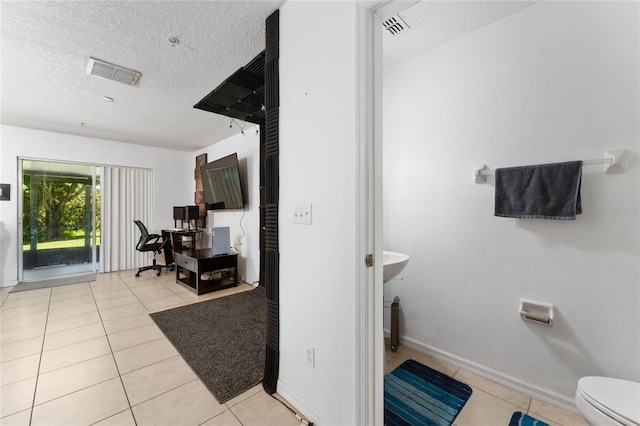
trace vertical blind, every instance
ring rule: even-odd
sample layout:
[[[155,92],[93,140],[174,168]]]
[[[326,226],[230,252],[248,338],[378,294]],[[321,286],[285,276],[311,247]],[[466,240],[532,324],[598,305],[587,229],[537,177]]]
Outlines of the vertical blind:
[[[101,256],[102,273],[137,268],[151,263],[150,253],[141,253],[134,249],[141,235],[133,220],[139,220],[150,230],[154,229],[152,220],[153,190],[153,171],[148,169],[104,166],[101,184],[102,207]]]

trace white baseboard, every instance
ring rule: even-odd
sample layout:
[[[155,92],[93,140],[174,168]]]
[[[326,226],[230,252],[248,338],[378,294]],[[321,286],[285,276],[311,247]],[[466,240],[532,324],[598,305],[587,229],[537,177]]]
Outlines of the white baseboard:
[[[315,425],[334,425],[338,424],[327,414],[318,409],[303,398],[280,380],[277,381],[277,393],[298,410],[303,415]]]
[[[400,336],[400,343],[405,346],[448,363],[464,369],[492,381],[512,389],[543,401],[571,412],[578,413],[575,403],[572,397],[568,397],[551,390],[543,388],[514,377],[509,376],[493,369],[426,344],[408,337]],[[389,329],[384,329],[385,337],[390,335]]]
[[[0,283],[0,287],[7,287],[14,286],[18,284],[18,281],[16,280],[14,281],[5,281]]]

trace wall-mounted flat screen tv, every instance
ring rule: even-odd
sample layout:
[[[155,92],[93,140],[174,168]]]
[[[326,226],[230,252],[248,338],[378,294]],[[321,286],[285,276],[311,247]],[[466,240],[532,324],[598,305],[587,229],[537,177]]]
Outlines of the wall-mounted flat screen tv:
[[[244,198],[242,190],[237,153],[235,153],[206,164],[200,167],[202,181],[205,201],[207,205],[207,210],[244,209]]]

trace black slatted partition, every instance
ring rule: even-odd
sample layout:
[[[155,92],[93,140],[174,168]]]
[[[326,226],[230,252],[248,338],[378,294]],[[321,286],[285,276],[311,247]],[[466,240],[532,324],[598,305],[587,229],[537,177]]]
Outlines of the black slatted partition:
[[[265,107],[264,146],[260,148],[264,156],[261,174],[264,173],[264,195],[260,198],[265,200],[261,208],[261,220],[264,224],[264,277],[267,301],[267,325],[265,367],[263,385],[264,390],[272,395],[276,390],[279,368],[279,260],[278,237],[279,168],[279,150],[278,146],[279,136],[279,72],[278,68],[279,50],[279,11],[277,10],[266,19],[265,80]]]

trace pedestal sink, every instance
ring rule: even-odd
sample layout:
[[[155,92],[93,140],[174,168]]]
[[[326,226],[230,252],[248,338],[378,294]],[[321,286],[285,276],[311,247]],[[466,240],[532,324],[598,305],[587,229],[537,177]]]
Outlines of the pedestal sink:
[[[408,255],[400,253],[387,251],[383,251],[383,282],[385,283],[396,277],[399,273],[403,271],[407,264],[410,258]]]
[[[383,283],[390,281],[404,270],[410,258],[408,255],[400,253],[387,251],[383,251]],[[399,297],[395,296],[391,305],[391,315],[390,346],[392,351],[396,353],[399,343]]]

